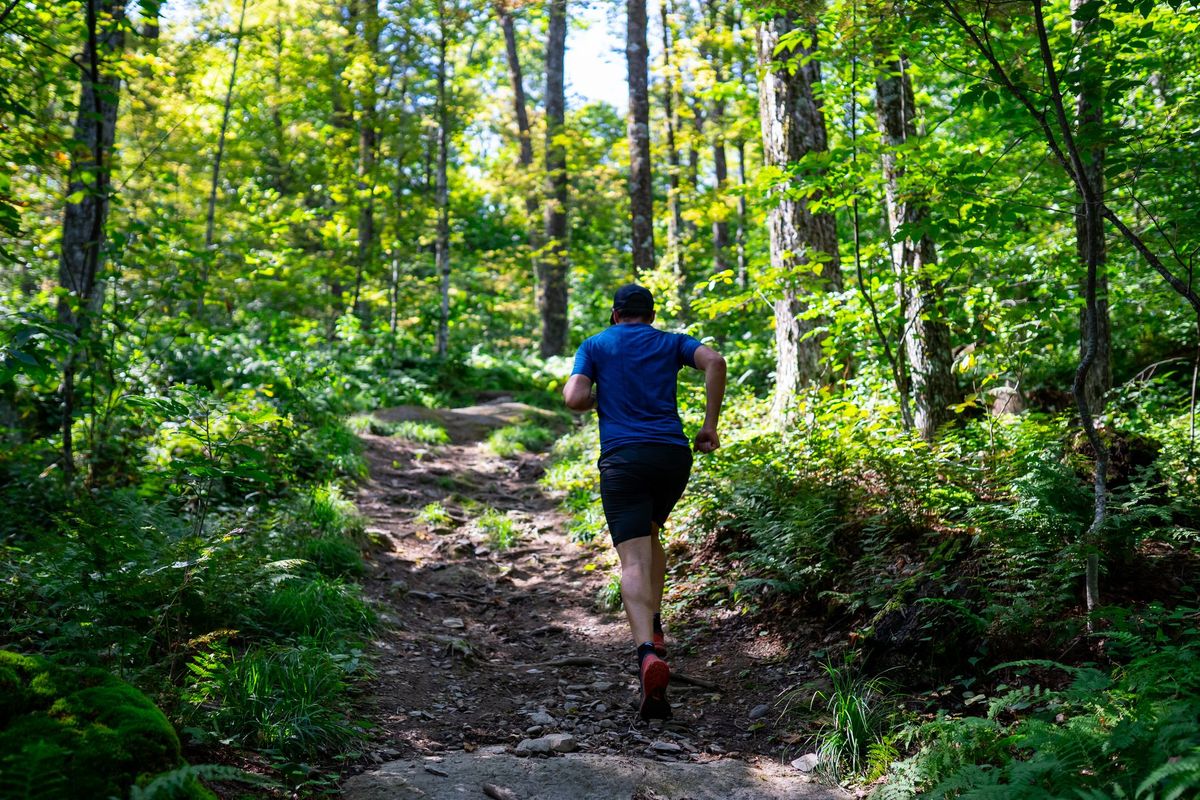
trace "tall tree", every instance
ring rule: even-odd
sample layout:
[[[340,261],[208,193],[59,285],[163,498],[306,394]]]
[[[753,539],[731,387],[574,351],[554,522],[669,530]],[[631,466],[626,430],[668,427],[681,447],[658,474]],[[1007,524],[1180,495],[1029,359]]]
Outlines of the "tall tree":
[[[227,85],[217,146],[211,170],[204,243],[205,251],[202,264],[196,308],[197,314],[203,313],[204,304],[214,243],[216,203],[222,161],[226,144],[233,96],[236,84],[238,64],[244,29],[247,0],[242,0],[237,29],[234,37],[230,73]]]
[[[80,91],[71,151],[66,204],[63,217],[58,283],[66,292],[59,302],[59,317],[80,344],[73,344],[64,362],[63,384],[62,445],[64,479],[69,483],[74,479],[74,452],[73,429],[76,398],[76,376],[82,353],[86,351],[93,316],[99,312],[103,296],[95,290],[102,266],[111,188],[112,156],[122,78],[112,62],[123,52],[125,23],[123,0],[85,0],[86,36],[80,62]]]
[[[1081,49],[1077,69],[1079,78],[1075,108],[1083,180],[1087,182],[1097,203],[1105,203],[1104,89],[1105,55],[1103,47],[1104,38],[1099,32],[1100,17],[1098,5],[1094,3],[1085,11],[1086,0],[1071,0],[1071,9],[1075,16],[1072,25]],[[1094,226],[1088,226],[1086,210],[1081,202],[1076,207],[1076,249],[1081,263],[1087,265],[1090,253],[1096,264],[1096,285],[1095,352],[1084,382],[1083,391],[1091,413],[1096,416],[1104,410],[1106,393],[1112,386],[1111,353],[1112,349],[1109,307],[1109,284],[1107,270],[1107,249],[1102,219]],[[1081,316],[1081,328],[1087,330],[1086,310]]]
[[[540,353],[545,357],[562,353],[567,343],[567,304],[568,300],[567,267],[567,209],[568,193],[566,145],[564,141],[565,103],[564,75],[567,10],[566,0],[550,0],[546,52],[546,132],[545,155],[546,184],[544,218],[545,253],[539,260],[539,307],[542,323]]]
[[[366,66],[366,76],[359,92],[360,102],[357,178],[358,211],[355,285],[352,304],[356,314],[362,314],[361,292],[365,274],[369,274],[376,253],[378,236],[375,220],[376,163],[379,137],[378,116],[379,93],[377,89],[377,73],[379,66],[380,39],[382,28],[376,0],[362,3],[361,30]],[[390,77],[386,88],[390,89]]]
[[[681,238],[682,219],[680,189],[680,162],[676,136],[679,123],[676,104],[677,80],[676,67],[673,61],[674,31],[670,18],[671,0],[663,0],[660,4],[663,39],[664,76],[663,97],[666,126],[666,137],[668,168],[668,245],[671,255],[673,273],[682,281],[684,271]]]
[[[626,48],[629,95],[629,109],[628,134],[630,157],[630,176],[629,185],[633,265],[635,274],[651,270],[655,266],[649,114],[647,22],[646,0],[627,0],[627,37]]]
[[[445,0],[437,0],[438,27],[437,106],[436,184],[435,201],[437,212],[435,243],[435,263],[439,281],[440,308],[436,340],[436,353],[439,358],[446,358],[449,347],[450,288],[450,253],[448,165],[449,129],[450,119],[447,101],[447,37],[448,33]]]
[[[776,419],[785,419],[799,387],[814,380],[818,374],[821,340],[811,333],[820,322],[805,315],[817,293],[841,290],[835,218],[828,212],[814,212],[809,204],[821,198],[819,193],[800,198],[781,185],[774,189],[768,216],[772,272],[779,278],[779,296],[774,302],[776,333],[776,384],[772,411]],[[827,138],[822,105],[815,92],[821,81],[815,22],[803,21],[795,12],[785,12],[760,21],[757,32],[757,49],[760,72],[759,101],[764,156],[767,166],[783,170],[801,160],[807,153],[827,151]],[[820,264],[817,276],[813,274],[812,264]]]
[[[513,0],[496,0],[494,7],[500,21],[505,43],[505,51],[513,103],[513,110],[518,132],[518,164],[525,183],[524,197],[526,240],[534,261],[532,272],[541,313],[541,265],[539,250],[538,210],[539,206],[539,182],[535,176],[531,126],[529,119],[522,69],[512,10]]]
[[[953,361],[949,333],[941,306],[941,293],[929,275],[929,268],[936,264],[937,254],[932,238],[923,230],[915,241],[907,231],[921,231],[927,224],[930,214],[927,204],[903,185],[905,168],[902,162],[904,146],[917,136],[913,90],[906,60],[902,57],[881,57],[877,66],[876,89],[876,115],[883,145],[882,163],[891,245],[892,266],[896,274],[896,293],[902,309],[904,322],[903,342],[909,365],[908,375],[915,406],[913,421],[920,435],[927,440],[932,440],[938,426],[952,414],[948,407],[957,399],[952,370]]]
[[[724,127],[725,103],[722,84],[726,77],[724,73],[722,45],[718,42],[709,44],[704,48],[713,71],[714,89],[712,103],[709,112],[710,129],[713,155],[714,187],[717,202],[721,202],[728,177]],[[727,268],[728,224],[723,214],[715,217],[712,222],[713,268],[718,272]],[[722,15],[718,0],[706,0],[707,29],[711,33],[720,33],[722,29]]]

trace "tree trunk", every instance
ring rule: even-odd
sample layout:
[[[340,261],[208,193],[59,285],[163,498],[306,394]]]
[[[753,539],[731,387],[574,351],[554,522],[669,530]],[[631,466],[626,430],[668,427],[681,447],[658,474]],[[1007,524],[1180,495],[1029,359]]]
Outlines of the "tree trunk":
[[[745,191],[746,185],[745,142],[739,138],[736,143],[739,188],[743,190],[739,194],[737,200],[737,219],[735,239],[736,247],[737,269],[736,280],[738,288],[745,289],[748,284],[748,275],[745,236],[747,217],[747,203]]]
[[[878,66],[876,84],[876,115],[884,146],[882,162],[891,244],[892,265],[896,273],[896,291],[905,322],[903,342],[909,365],[909,379],[915,406],[914,425],[924,439],[932,441],[939,426],[952,415],[948,408],[956,399],[956,388],[952,373],[952,355],[949,332],[941,308],[941,294],[928,275],[929,268],[936,264],[936,249],[930,237],[924,234],[915,242],[903,234],[902,228],[921,227],[929,219],[929,210],[921,198],[909,195],[901,185],[905,171],[899,153],[900,148],[917,135],[913,92],[905,59],[884,59]]]
[[[527,109],[527,104],[512,12],[506,0],[498,0],[495,7],[504,34],[506,57],[513,99],[514,115],[518,127],[519,149],[518,163],[528,183],[525,193],[524,201],[526,216],[526,238],[534,259],[533,277],[540,297],[540,279],[537,252],[539,248],[537,221],[539,203],[537,182],[534,178],[533,161],[532,134]]]
[[[85,0],[86,37],[81,60],[80,99],[75,123],[60,252],[59,284],[68,293],[59,301],[58,318],[76,337],[64,360],[62,434],[64,480],[70,485],[74,479],[73,423],[76,402],[75,381],[82,354],[86,353],[92,318],[99,312],[102,295],[95,290],[103,263],[103,250],[109,202],[112,152],[115,135],[121,79],[116,72],[103,69],[104,63],[119,57],[124,45],[124,4],[116,0]]]
[[[1084,167],[1083,178],[1089,185],[1097,203],[1105,202],[1104,163],[1105,159],[1104,134],[1104,96],[1103,79],[1105,63],[1101,36],[1097,36],[1095,20],[1085,21],[1073,20],[1073,28],[1081,47],[1081,77],[1076,106],[1078,140]],[[1092,416],[1101,414],[1105,407],[1105,394],[1112,387],[1110,318],[1108,300],[1107,253],[1103,221],[1089,228],[1085,206],[1081,203],[1076,206],[1076,236],[1077,252],[1081,263],[1087,264],[1089,252],[1096,259],[1096,351],[1084,385],[1084,393]],[[1084,4],[1084,0],[1071,0],[1071,8],[1074,13]],[[1086,310],[1081,317],[1081,330],[1086,330]]]
[[[567,26],[567,0],[550,0],[546,55],[546,112],[547,122],[545,152],[546,184],[544,218],[544,252],[539,261],[539,307],[542,324],[540,352],[543,357],[560,354],[566,349],[568,328],[567,321],[568,286],[567,281],[567,211],[568,191],[566,149],[561,140],[565,118],[564,66]]]
[[[672,61],[673,47],[673,30],[669,19],[671,0],[664,0],[660,3],[663,35],[665,84],[664,89],[664,108],[666,121],[668,168],[668,241],[673,273],[681,283],[684,277],[683,253],[680,237],[682,222],[680,198],[680,162],[676,139],[678,120],[676,112],[676,78],[675,67]]]
[[[797,389],[817,378],[821,345],[819,336],[806,337],[822,320],[800,318],[814,295],[841,289],[835,220],[829,212],[813,213],[809,206],[810,199],[790,197],[777,186],[768,216],[772,268],[781,278],[780,296],[774,302],[776,333],[776,383],[773,410],[774,419],[785,422]],[[820,66],[815,56],[816,32],[814,23],[805,24],[810,41],[792,51],[778,51],[780,38],[800,24],[797,15],[788,13],[758,23],[757,48],[761,76],[759,94],[764,154],[768,166],[783,168],[800,160],[806,153],[828,149],[822,106],[813,91],[820,83]],[[816,260],[821,264],[819,276],[813,275],[809,265]]]
[[[626,49],[628,72],[629,110],[628,134],[630,157],[630,205],[633,265],[635,275],[652,270],[655,265],[649,119],[647,26],[646,0],[627,0],[627,40]]]
[[[438,0],[439,37],[438,42],[439,55],[437,78],[437,103],[438,111],[436,185],[437,222],[436,226],[435,257],[436,270],[439,276],[440,310],[436,341],[436,356],[442,360],[448,355],[450,303],[450,269],[449,250],[450,244],[448,180],[447,176],[449,115],[447,105],[447,35],[444,0]]]
[[[242,0],[238,26],[234,41],[231,69],[224,104],[216,154],[213,163],[210,182],[210,189],[207,208],[204,245],[206,250],[202,263],[196,309],[197,317],[203,314],[210,264],[213,254],[215,226],[215,211],[220,172],[226,141],[233,93],[235,88],[240,49],[244,31],[244,24],[247,0]]]
[[[714,198],[717,204],[722,202],[728,175],[724,133],[723,129],[725,102],[719,95],[713,101],[710,114],[710,131],[712,139],[715,184],[714,189]],[[729,234],[727,221],[722,216],[713,220],[712,227],[713,265],[716,272],[722,271],[728,267],[727,255]],[[718,85],[724,81],[722,58],[719,48],[709,46],[705,48],[714,73],[714,82]],[[712,31],[720,32],[721,20],[717,0],[707,0],[706,4],[709,17],[708,25]]]
[[[367,50],[372,73],[361,94],[361,113],[359,121],[359,154],[357,174],[357,188],[359,207],[357,230],[356,273],[352,307],[357,315],[362,316],[361,295],[364,278],[371,272],[378,236],[375,224],[374,196],[376,183],[375,170],[378,142],[378,95],[374,70],[378,64],[381,28],[377,5],[374,1],[363,4],[363,37]]]

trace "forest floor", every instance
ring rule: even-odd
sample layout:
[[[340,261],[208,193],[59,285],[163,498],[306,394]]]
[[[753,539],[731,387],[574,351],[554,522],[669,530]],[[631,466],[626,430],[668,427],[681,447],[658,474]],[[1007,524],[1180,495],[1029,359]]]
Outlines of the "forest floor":
[[[483,441],[490,430],[548,413],[502,399],[469,408],[444,411],[404,406],[375,413],[383,421],[428,420],[445,426],[452,443],[433,447],[364,433],[370,476],[356,499],[375,541],[365,585],[381,613],[367,713],[376,726],[360,773],[343,784],[344,796],[353,800],[487,797],[526,800],[608,800],[838,798],[845,793],[821,786],[785,760],[803,752],[776,736],[774,703],[780,690],[802,681],[806,667],[785,656],[774,636],[731,611],[694,612],[689,619],[666,620],[672,669],[709,686],[673,681],[669,695],[675,710],[672,721],[643,723],[636,714],[638,683],[624,615],[600,610],[595,600],[606,579],[605,548],[572,543],[556,500],[539,486],[546,456],[524,453],[501,459]],[[485,505],[507,516],[519,534],[515,543],[500,550],[474,522]],[[439,501],[451,515],[451,522],[432,527],[418,517],[422,507]]]

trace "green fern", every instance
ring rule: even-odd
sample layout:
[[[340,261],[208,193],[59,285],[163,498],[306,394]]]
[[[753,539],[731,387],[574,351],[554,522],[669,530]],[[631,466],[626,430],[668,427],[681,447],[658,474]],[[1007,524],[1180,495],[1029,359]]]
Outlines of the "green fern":
[[[135,785],[131,787],[130,800],[177,800],[177,798],[215,798],[215,796],[200,784],[200,780],[234,782],[263,787],[278,787],[277,783],[265,777],[229,766],[205,764],[199,765],[185,765],[158,775],[144,786]]]
[[[62,768],[68,753],[52,743],[41,741],[34,741],[27,744],[17,753],[12,753],[0,760],[0,796],[9,800],[58,800],[71,794],[68,787],[68,778]]]

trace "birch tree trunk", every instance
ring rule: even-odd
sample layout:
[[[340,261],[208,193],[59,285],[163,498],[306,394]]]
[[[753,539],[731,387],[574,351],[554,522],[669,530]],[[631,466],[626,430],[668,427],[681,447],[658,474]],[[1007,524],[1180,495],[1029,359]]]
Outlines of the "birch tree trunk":
[[[110,63],[121,55],[124,44],[124,3],[119,0],[85,0],[86,38],[82,52],[79,102],[74,129],[60,249],[59,284],[67,292],[58,305],[58,318],[77,338],[65,357],[62,386],[63,408],[61,427],[64,481],[69,485],[75,479],[73,429],[76,400],[76,375],[86,351],[92,319],[100,310],[103,295],[95,290],[103,264],[103,251],[110,198],[112,162],[121,80]]]
[[[445,7],[444,0],[438,0],[439,37],[438,41],[437,100],[438,116],[436,166],[436,196],[437,218],[435,244],[435,266],[439,276],[440,306],[439,321],[436,338],[436,356],[443,359],[448,355],[449,339],[450,292],[450,266],[449,197],[447,172],[449,115],[447,105],[447,37]]]
[[[1082,179],[1088,182],[1096,203],[1105,203],[1104,88],[1105,57],[1101,36],[1096,35],[1096,19],[1086,20],[1073,20],[1072,27],[1081,46],[1080,81],[1076,104],[1076,118],[1079,148],[1083,163]],[[1096,263],[1096,332],[1095,353],[1083,387],[1088,406],[1093,416],[1101,414],[1105,407],[1105,395],[1112,385],[1111,353],[1112,349],[1109,304],[1109,284],[1107,270],[1107,252],[1103,221],[1089,227],[1085,206],[1081,203],[1076,206],[1076,236],[1077,252],[1081,263],[1087,264],[1090,252]],[[1071,0],[1071,8],[1074,13],[1084,4],[1084,0]],[[1081,316],[1081,331],[1087,332],[1086,310]],[[1086,345],[1081,343],[1081,358]]]
[[[562,140],[565,117],[564,67],[567,26],[567,0],[550,0],[546,52],[546,119],[545,165],[546,177],[544,219],[544,252],[539,261],[539,308],[542,325],[540,353],[544,357],[560,354],[565,350],[567,342],[568,265],[567,252],[567,210],[568,192],[566,148]]]
[[[896,293],[902,308],[905,324],[903,338],[915,408],[914,425],[924,440],[933,441],[938,426],[952,416],[949,407],[956,399],[956,388],[952,373],[952,355],[949,332],[941,308],[941,294],[927,273],[936,262],[936,249],[930,236],[923,234],[917,242],[903,235],[902,228],[919,227],[929,219],[929,210],[921,198],[908,195],[901,184],[905,170],[899,154],[900,148],[917,135],[913,91],[905,59],[884,59],[878,66],[876,82],[876,115],[884,146],[882,162],[891,244],[891,261],[896,274]]]
[[[823,322],[818,319],[801,319],[815,295],[841,289],[835,220],[829,212],[812,213],[808,199],[789,196],[777,186],[768,215],[772,270],[780,277],[780,295],[774,302],[776,333],[776,383],[772,413],[776,420],[785,422],[798,389],[818,377],[821,342],[817,335],[801,340]],[[807,153],[827,150],[827,139],[822,107],[814,92],[821,80],[816,51],[816,31],[814,23],[804,23],[810,43],[778,52],[781,37],[801,24],[796,14],[788,13],[760,22],[756,36],[760,75],[759,97],[764,156],[767,166],[781,168],[800,160]],[[820,262],[819,276],[812,273],[811,263]]]
[[[649,118],[647,22],[646,0],[627,0],[627,39],[626,50],[628,71],[629,103],[628,135],[630,156],[630,179],[629,183],[633,265],[635,275],[651,270],[655,266]]]

